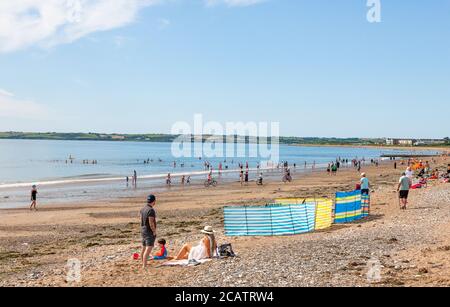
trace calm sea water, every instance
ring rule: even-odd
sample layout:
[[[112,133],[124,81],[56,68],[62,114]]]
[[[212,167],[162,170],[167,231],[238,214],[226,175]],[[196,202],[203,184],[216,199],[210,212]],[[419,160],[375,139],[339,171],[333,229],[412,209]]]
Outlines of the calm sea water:
[[[126,198],[131,192],[124,185],[125,176],[131,176],[135,169],[139,177],[148,181],[147,188],[153,184],[161,184],[168,171],[174,174],[181,173],[198,174],[204,170],[204,159],[199,161],[198,157],[176,159],[172,156],[171,143],[76,141],[18,140],[0,140],[0,207],[27,202],[30,185],[34,183],[39,185],[41,199],[64,201],[76,197],[87,199],[118,193]],[[291,165],[295,163],[302,169],[306,160],[309,169],[315,160],[318,167],[325,165],[338,157],[352,159],[356,157],[369,159],[377,158],[384,153],[393,153],[397,151],[365,148],[323,147],[304,147],[280,145],[279,155],[281,161],[288,161]],[[229,158],[220,157],[207,159],[216,170],[220,162],[232,169],[236,169],[239,162],[249,162],[250,167],[254,167],[262,160],[258,158]],[[97,160],[97,164],[83,164],[83,160]],[[146,159],[154,159],[149,164],[143,164]],[[173,161],[177,161],[177,168],[173,167]],[[74,158],[71,163],[69,157]],[[180,167],[183,162],[185,167]]]

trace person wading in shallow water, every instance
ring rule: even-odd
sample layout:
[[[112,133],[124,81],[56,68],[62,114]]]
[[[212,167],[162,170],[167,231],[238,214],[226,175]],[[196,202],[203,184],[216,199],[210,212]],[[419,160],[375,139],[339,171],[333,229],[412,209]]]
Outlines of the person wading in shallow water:
[[[31,210],[35,209],[33,210],[37,211],[36,205],[37,203],[37,193],[38,193],[36,185],[34,185],[32,186],[31,195],[31,201],[30,210]]]
[[[156,213],[154,209],[156,202],[156,197],[153,195],[149,195],[147,198],[147,204],[142,208],[140,212],[141,222],[142,246],[141,259],[143,268],[147,268],[147,260],[153,249],[156,237]]]

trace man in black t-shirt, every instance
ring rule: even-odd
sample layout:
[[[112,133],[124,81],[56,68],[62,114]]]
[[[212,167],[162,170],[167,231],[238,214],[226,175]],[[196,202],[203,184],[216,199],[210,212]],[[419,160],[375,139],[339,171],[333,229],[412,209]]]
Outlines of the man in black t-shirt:
[[[156,213],[154,209],[156,202],[156,197],[153,195],[149,195],[147,199],[147,205],[141,209],[140,213],[141,221],[142,245],[141,259],[143,264],[143,268],[147,267],[147,262],[148,258],[152,251],[156,237]]]

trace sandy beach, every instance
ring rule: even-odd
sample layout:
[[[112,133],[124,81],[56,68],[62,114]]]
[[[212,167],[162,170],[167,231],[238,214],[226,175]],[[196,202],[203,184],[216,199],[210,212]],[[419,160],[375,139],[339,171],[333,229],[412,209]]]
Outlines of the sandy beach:
[[[286,237],[228,238],[223,233],[223,206],[267,204],[280,197],[324,197],[333,198],[336,191],[353,190],[360,174],[353,168],[343,169],[335,177],[322,172],[306,174],[294,173],[294,182],[287,184],[273,180],[261,187],[252,182],[245,186],[235,183],[220,184],[217,188],[189,187],[176,187],[157,193],[158,237],[167,239],[169,255],[173,255],[186,242],[197,242],[201,237],[199,230],[209,224],[216,229],[219,243],[231,243],[239,257],[212,261],[196,267],[162,267],[154,261],[147,270],[142,270],[139,262],[132,259],[133,252],[140,250],[139,212],[149,191],[135,197],[86,203],[51,204],[41,208],[37,213],[23,209],[0,209],[0,286],[289,286],[450,286],[450,184],[432,182],[427,188],[411,191],[410,210],[402,212],[398,209],[396,185],[403,166],[394,171],[393,162],[385,162],[378,167],[368,166],[363,168],[372,183],[372,212],[370,218],[352,224],[336,225],[324,231]],[[82,279],[80,283],[66,283],[67,259],[78,258],[82,264]],[[373,285],[366,280],[368,259],[376,259],[382,265],[381,280]],[[438,158],[434,167],[445,168],[450,158]]]

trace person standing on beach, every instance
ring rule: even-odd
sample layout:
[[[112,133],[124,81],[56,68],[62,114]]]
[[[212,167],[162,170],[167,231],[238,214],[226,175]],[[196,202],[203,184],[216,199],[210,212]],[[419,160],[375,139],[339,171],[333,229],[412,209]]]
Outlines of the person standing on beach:
[[[400,205],[400,209],[405,210],[407,209],[409,191],[411,187],[412,183],[410,179],[406,174],[407,173],[403,173],[401,178],[400,178],[397,190],[399,193]]]
[[[33,210],[37,211],[36,205],[37,203],[37,193],[38,193],[36,185],[34,185],[32,186],[31,195],[31,201],[30,210],[31,210],[35,209]]]
[[[414,172],[413,172],[411,167],[407,167],[405,174],[405,176],[409,178],[412,184],[412,182],[414,176]]]
[[[140,210],[141,226],[142,244],[141,259],[143,268],[147,268],[147,262],[148,258],[152,251],[156,237],[156,213],[154,207],[156,204],[156,197],[153,195],[149,195],[147,198],[147,204]]]
[[[338,169],[337,164],[333,163],[331,167],[332,175],[336,176],[337,174]]]
[[[369,188],[370,190],[369,180],[366,176],[366,173],[362,173],[361,176],[361,181],[360,179],[361,187],[361,194],[364,195],[369,195]]]
[[[166,178],[166,184],[169,188],[171,185],[171,175],[169,172]]]
[[[133,183],[134,187],[137,187],[137,174],[136,170],[134,170],[133,175]]]
[[[240,166],[240,184],[243,185],[244,175],[244,173],[243,166]]]

